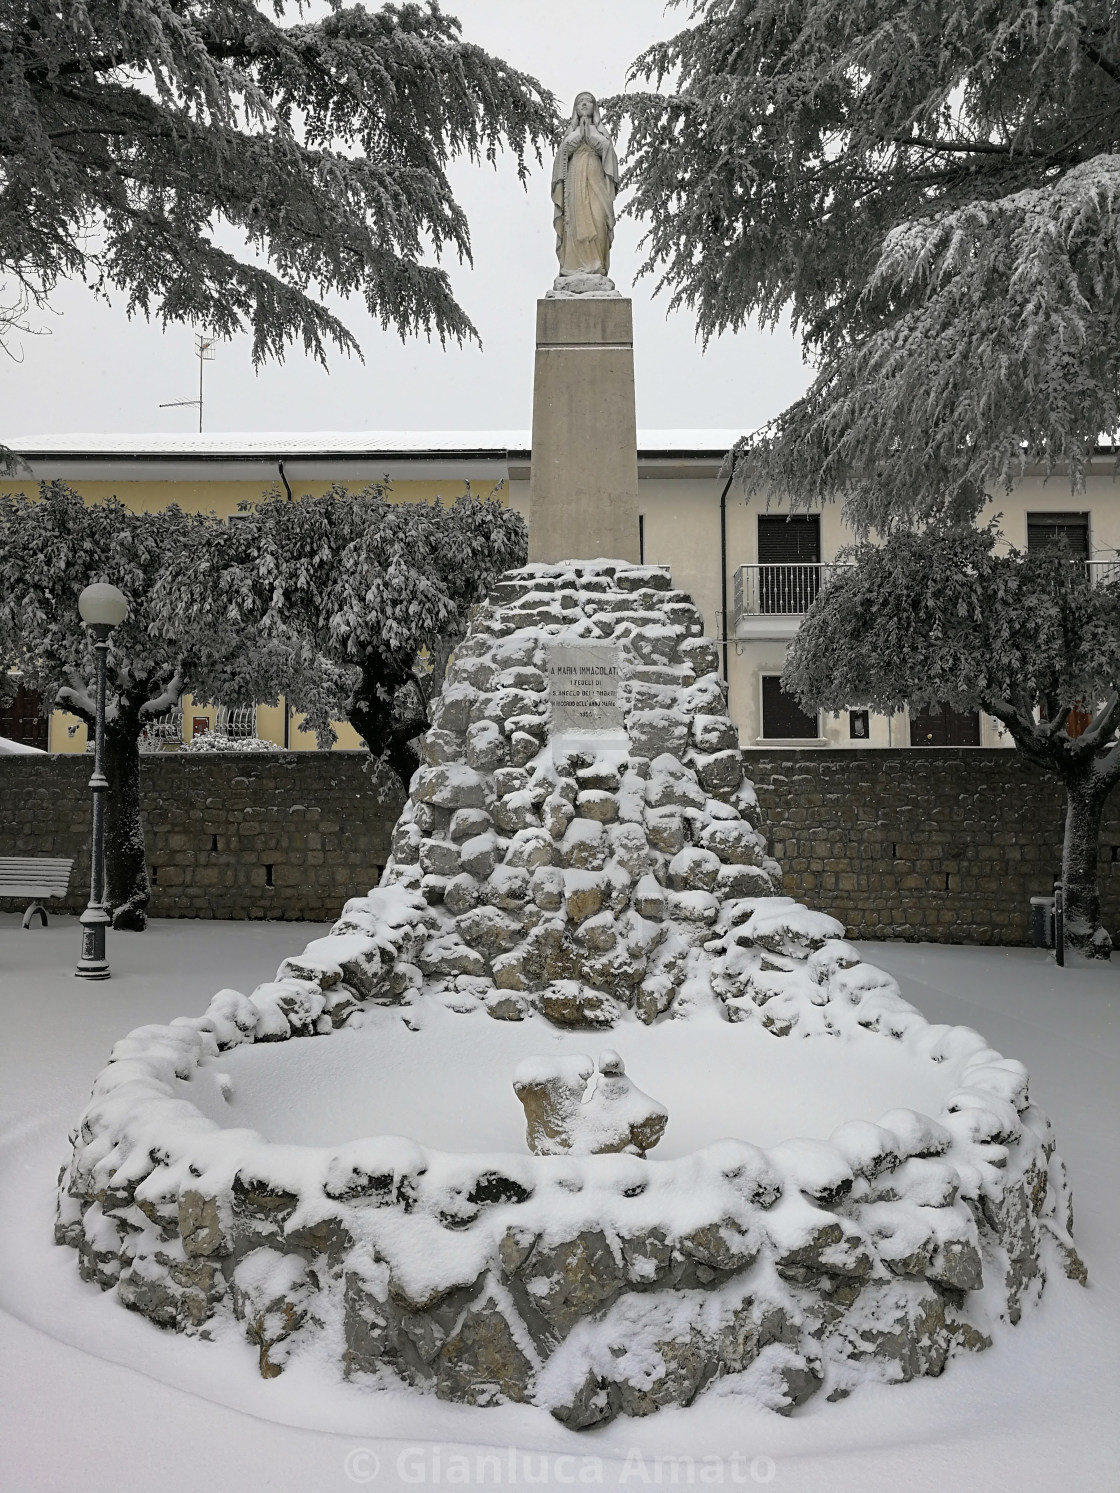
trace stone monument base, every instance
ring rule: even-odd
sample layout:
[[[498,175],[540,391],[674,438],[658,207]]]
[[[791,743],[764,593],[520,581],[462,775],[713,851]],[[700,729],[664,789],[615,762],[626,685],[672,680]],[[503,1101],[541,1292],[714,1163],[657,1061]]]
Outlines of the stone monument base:
[[[546,299],[568,299],[579,298],[602,299],[622,299],[614,283],[609,277],[596,274],[581,274],[579,275],[560,275],[556,279],[551,290],[546,293]]]
[[[592,560],[606,558],[633,563],[639,562],[637,447],[631,300],[612,294],[564,294],[538,301],[535,364],[529,526],[530,561]]]

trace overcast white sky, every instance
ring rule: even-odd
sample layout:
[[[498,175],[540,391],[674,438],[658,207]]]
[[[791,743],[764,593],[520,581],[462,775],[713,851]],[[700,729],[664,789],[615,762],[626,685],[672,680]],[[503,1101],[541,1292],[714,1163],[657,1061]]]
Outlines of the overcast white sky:
[[[359,301],[341,309],[363,348],[365,364],[336,354],[327,373],[297,352],[255,374],[246,337],[221,345],[206,371],[205,428],[210,431],[528,429],[531,419],[534,304],[556,275],[547,161],[523,191],[508,160],[497,169],[457,166],[453,183],[472,226],[474,269],[449,264],[457,295],[481,334],[483,348],[447,349],[418,340],[405,345],[370,321]],[[98,301],[80,284],[61,287],[44,336],[22,338],[22,364],[0,358],[0,440],[43,433],[176,431],[198,429],[195,408],[159,409],[160,401],[194,397],[197,379],[192,329],[127,321],[121,306]],[[639,225],[623,217],[616,236],[611,275],[634,298],[638,425],[643,428],[751,429],[781,409],[804,390],[808,377],[792,337],[752,331],[715,342],[703,354],[687,313],[666,317],[665,297],[654,297],[650,278],[637,281]],[[445,9],[460,17],[465,36],[541,79],[567,106],[581,88],[605,94],[621,89],[628,65],[650,42],[679,28],[688,12],[663,9],[662,0],[445,0]]]

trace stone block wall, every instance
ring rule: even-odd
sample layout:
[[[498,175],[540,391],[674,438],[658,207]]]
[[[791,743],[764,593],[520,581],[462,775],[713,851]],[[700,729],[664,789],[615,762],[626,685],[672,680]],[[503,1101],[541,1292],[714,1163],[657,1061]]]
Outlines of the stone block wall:
[[[979,749],[836,750],[752,749],[744,754],[747,774],[755,780],[771,850],[783,867],[787,893],[844,921],[850,937],[1012,944],[1029,942],[1029,897],[1049,890],[1060,860],[1065,795],[1058,781],[1033,769],[1012,751]],[[333,920],[346,898],[368,892],[385,864],[399,804],[380,805],[363,768],[365,753],[155,756],[144,759],[143,788],[155,916]],[[78,913],[86,903],[89,880],[89,757],[0,757],[0,855],[76,856],[66,909]],[[1120,792],[1106,809],[1100,848],[1105,926],[1120,931]]]
[[[380,804],[363,766],[369,756],[365,752],[157,755],[143,758],[142,791],[149,864],[153,879],[151,914],[160,917],[334,920],[348,897],[365,894],[377,882],[389,854],[390,837],[401,803]],[[68,899],[48,906],[79,913],[87,903],[89,883],[90,795],[91,756],[54,755],[0,757],[0,856],[74,857]],[[0,902],[5,911],[24,905],[12,899]]]
[[[850,937],[1019,945],[1029,942],[1029,898],[1049,891],[1060,868],[1065,794],[1059,779],[1035,769],[1012,750],[976,748],[803,750],[783,749],[745,751],[746,774],[755,781],[772,853],[784,868],[786,893],[845,922]],[[1106,808],[1101,839],[1101,880],[1105,926],[1115,933],[1120,922],[1120,797],[1118,793]]]

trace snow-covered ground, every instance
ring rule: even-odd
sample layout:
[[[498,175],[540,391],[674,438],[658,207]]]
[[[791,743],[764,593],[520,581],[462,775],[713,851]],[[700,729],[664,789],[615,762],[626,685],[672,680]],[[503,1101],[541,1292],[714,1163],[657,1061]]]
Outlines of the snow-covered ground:
[[[814,1400],[788,1421],[711,1391],[689,1410],[664,1410],[648,1421],[619,1420],[599,1432],[568,1433],[541,1410],[512,1406],[486,1411],[341,1383],[325,1365],[301,1357],[276,1381],[258,1378],[254,1351],[230,1331],[211,1344],[160,1331],[78,1280],[73,1252],[50,1244],[54,1176],[67,1151],[66,1137],[113,1042],[140,1023],[200,1012],[221,985],[250,990],[323,928],[289,924],[155,923],[147,934],[111,937],[112,981],[89,985],[71,977],[80,942],[75,920],[52,918],[50,929],[22,931],[13,915],[0,915],[0,1483],[23,1493],[81,1487],[85,1493],[194,1489],[331,1493],[345,1488],[759,1486],[836,1493],[1002,1490],[1115,1489],[1120,1455],[1120,1157],[1117,1150],[1120,967],[1062,972],[1036,952],[868,944],[862,953],[898,977],[904,994],[932,1021],[971,1025],[1033,1072],[1032,1097],[1051,1114],[1075,1186],[1077,1240],[1090,1272],[1089,1290],[1053,1277],[1040,1307],[986,1353],[953,1361],[944,1377],[891,1388],[866,1387],[841,1404]],[[440,1075],[425,1071],[416,1082],[437,1089]]]
[[[46,755],[39,749],[0,735],[0,754],[31,754]]]

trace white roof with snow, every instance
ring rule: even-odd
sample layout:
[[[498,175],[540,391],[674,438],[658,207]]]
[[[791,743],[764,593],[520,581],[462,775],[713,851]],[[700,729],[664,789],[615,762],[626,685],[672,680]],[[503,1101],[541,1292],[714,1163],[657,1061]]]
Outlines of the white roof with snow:
[[[528,430],[508,431],[268,432],[228,433],[111,433],[37,434],[7,438],[5,444],[25,456],[180,457],[252,457],[379,454],[420,456],[449,454],[528,453],[532,439]],[[638,447],[642,454],[724,453],[743,435],[743,430],[639,430]]]
[[[313,462],[323,475],[394,475],[394,470],[414,476],[508,475],[509,463],[527,464],[531,450],[531,433],[526,430],[491,431],[377,431],[166,433],[73,433],[0,436],[0,440],[25,459],[35,477],[156,477],[173,468],[176,477],[217,478],[223,465],[230,475],[253,476],[255,466],[275,476],[277,461],[294,464],[293,475],[312,476],[304,464]],[[707,466],[719,461],[743,434],[742,430],[639,430],[638,458],[645,461],[700,460]]]

